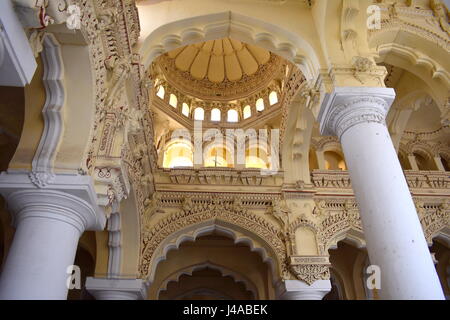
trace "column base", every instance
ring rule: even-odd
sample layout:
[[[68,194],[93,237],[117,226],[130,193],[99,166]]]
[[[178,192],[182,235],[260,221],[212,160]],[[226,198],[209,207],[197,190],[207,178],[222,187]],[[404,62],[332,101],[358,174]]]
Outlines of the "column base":
[[[322,300],[325,295],[331,291],[331,284],[330,280],[319,280],[315,282],[310,286],[303,281],[295,280],[285,280],[278,283],[276,287],[276,294],[278,300]]]
[[[98,278],[88,277],[86,280],[86,289],[98,300],[143,300],[147,299],[147,287],[142,279],[114,279]]]

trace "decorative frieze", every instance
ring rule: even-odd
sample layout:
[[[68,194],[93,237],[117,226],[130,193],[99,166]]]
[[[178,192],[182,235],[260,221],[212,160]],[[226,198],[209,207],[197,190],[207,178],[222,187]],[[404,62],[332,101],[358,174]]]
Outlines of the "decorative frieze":
[[[405,171],[405,176],[409,187],[413,189],[447,189],[450,184],[450,176],[447,172],[433,171]]]
[[[352,188],[351,184],[350,177],[347,171],[327,170],[314,170],[311,174],[311,179],[313,183],[316,188],[323,188],[344,189],[350,189]]]
[[[158,171],[160,175],[167,175],[170,177],[170,181],[175,184],[189,184],[212,185],[232,185],[255,186],[263,185],[263,182],[269,182],[273,184],[281,183],[282,175],[282,171],[277,175],[273,175],[269,176],[265,175],[261,175],[261,170],[255,169],[238,170],[231,168],[208,168],[196,169],[185,168],[181,169],[166,169]]]

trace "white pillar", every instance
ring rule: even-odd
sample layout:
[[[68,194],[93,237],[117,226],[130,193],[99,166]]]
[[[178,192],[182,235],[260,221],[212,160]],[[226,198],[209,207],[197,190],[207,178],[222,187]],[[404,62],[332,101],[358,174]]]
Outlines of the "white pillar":
[[[386,88],[368,88],[340,87],[325,98],[319,117],[322,135],[336,135],[340,138],[347,163],[365,234],[370,261],[381,268],[381,288],[380,293],[382,299],[445,299],[437,276],[414,204],[388,131],[385,124],[385,117],[395,97],[395,90]]]
[[[331,291],[331,284],[330,280],[321,280],[315,281],[311,286],[302,281],[296,280],[285,280],[278,283],[276,287],[276,294],[278,300],[322,300],[325,295]]]
[[[88,277],[86,280],[86,289],[98,300],[142,300],[147,298],[147,287],[142,279],[118,279],[98,278]]]
[[[316,155],[318,163],[319,170],[326,170],[325,164],[325,160],[324,151],[322,150],[318,151],[316,151]]]
[[[436,165],[438,171],[444,171],[444,172],[446,171],[443,164],[440,156],[435,156],[434,159],[434,161]]]
[[[43,299],[66,299],[68,291],[67,283],[71,274],[67,273],[68,269],[74,262],[79,237],[87,229],[102,229],[105,221],[104,215],[97,206],[83,199],[92,194],[93,189],[89,189],[89,184],[79,185],[71,185],[71,191],[78,195],[55,190],[32,187],[28,184],[22,183],[24,175],[2,175],[0,181],[1,190],[6,199],[8,207],[13,215],[13,223],[16,228],[16,232],[0,277],[0,299],[28,299],[32,300]],[[66,184],[64,189],[70,186]]]
[[[411,170],[418,171],[419,171],[419,167],[418,167],[416,159],[414,155],[410,154],[408,156],[408,160],[410,164],[411,168]]]

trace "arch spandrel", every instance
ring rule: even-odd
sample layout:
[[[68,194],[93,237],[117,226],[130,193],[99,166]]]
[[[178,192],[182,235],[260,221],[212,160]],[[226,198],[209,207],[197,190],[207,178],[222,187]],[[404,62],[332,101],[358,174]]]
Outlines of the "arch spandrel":
[[[279,230],[264,219],[248,212],[240,206],[239,201],[229,202],[215,200],[196,204],[191,200],[185,200],[184,208],[180,211],[159,222],[152,229],[144,231],[140,267],[141,277],[152,281],[158,262],[165,259],[168,250],[177,248],[183,242],[189,239],[193,240],[203,233],[213,230],[219,230],[232,237],[236,243],[242,242],[250,246],[251,250],[261,253],[264,262],[268,262],[272,269],[274,279],[281,278],[286,272],[286,247],[279,235]]]

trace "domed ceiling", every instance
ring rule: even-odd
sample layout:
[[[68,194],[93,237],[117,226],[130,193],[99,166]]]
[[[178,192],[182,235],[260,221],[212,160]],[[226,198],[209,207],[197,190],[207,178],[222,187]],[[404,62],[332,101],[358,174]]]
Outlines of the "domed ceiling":
[[[263,88],[282,71],[283,59],[262,48],[229,38],[223,38],[181,47],[165,54],[157,59],[157,63],[169,83],[184,93],[190,94],[198,98],[210,100],[228,100],[241,98]]]

